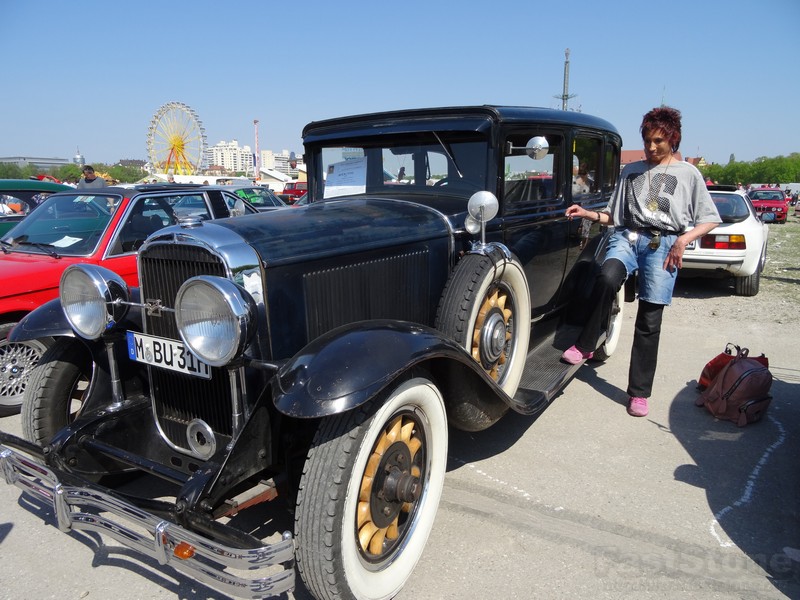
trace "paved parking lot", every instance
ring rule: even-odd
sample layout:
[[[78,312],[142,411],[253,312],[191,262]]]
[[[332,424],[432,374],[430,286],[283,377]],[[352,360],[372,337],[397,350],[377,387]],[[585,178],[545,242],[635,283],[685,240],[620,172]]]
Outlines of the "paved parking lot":
[[[435,528],[421,561],[400,598],[404,600],[491,598],[800,598],[800,470],[800,371],[796,351],[800,330],[797,320],[743,318],[757,300],[731,297],[709,309],[694,285],[681,286],[674,306],[666,311],[661,357],[650,415],[639,420],[626,415],[624,394],[635,305],[628,305],[620,350],[608,363],[584,365],[577,377],[538,420],[511,414],[488,431],[470,434],[451,432],[450,465]],[[138,558],[112,542],[82,534],[62,535],[40,510],[19,499],[16,489],[4,485],[0,487],[0,598],[218,598],[213,591]],[[773,403],[765,421],[743,429],[715,419],[694,404],[695,381],[704,363],[730,340],[768,354],[774,376]],[[18,417],[0,418],[0,428],[19,431]],[[301,600],[309,598],[300,588],[291,597]]]

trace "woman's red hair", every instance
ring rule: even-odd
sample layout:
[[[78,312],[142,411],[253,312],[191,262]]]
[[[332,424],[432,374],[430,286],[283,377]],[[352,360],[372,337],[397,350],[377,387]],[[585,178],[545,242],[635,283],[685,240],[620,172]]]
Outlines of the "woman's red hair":
[[[678,150],[681,140],[681,113],[676,109],[665,106],[661,106],[651,110],[644,115],[640,130],[643,138],[646,132],[662,130],[669,141],[673,152]]]

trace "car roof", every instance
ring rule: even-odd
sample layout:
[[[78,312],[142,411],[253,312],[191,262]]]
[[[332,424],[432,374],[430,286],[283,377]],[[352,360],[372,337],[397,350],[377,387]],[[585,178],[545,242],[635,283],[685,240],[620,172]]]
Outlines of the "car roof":
[[[36,179],[0,179],[0,191],[12,191],[16,190],[48,192],[68,191],[74,188],[68,185],[47,181],[43,181]]]
[[[234,185],[229,185],[217,186],[221,189],[232,191],[243,189],[255,189],[264,190],[270,192],[275,192],[264,185],[258,185],[254,184],[248,185],[232,184]],[[206,187],[211,187],[210,185]]]
[[[108,186],[100,188],[90,188],[76,189],[68,186],[60,192],[70,192],[87,195],[115,195],[132,196],[140,193],[161,192],[186,192],[210,190],[220,190],[231,189],[224,186],[207,185],[197,184],[137,184],[130,186]]]
[[[402,131],[459,130],[482,131],[489,127],[490,122],[519,123],[530,123],[575,126],[604,130],[620,136],[614,125],[604,119],[583,113],[536,107],[483,105],[474,106],[447,107],[380,112],[350,116],[312,122],[305,126],[302,133],[304,143],[308,143],[337,137],[343,133],[349,136],[367,136],[382,135],[389,131]]]

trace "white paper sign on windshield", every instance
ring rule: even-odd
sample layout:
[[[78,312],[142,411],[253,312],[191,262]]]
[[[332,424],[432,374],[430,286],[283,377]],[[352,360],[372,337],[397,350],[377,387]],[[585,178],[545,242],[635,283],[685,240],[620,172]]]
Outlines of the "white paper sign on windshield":
[[[330,198],[350,194],[363,194],[366,190],[366,180],[367,158],[362,157],[335,163],[329,165],[326,180],[324,192],[324,198]]]

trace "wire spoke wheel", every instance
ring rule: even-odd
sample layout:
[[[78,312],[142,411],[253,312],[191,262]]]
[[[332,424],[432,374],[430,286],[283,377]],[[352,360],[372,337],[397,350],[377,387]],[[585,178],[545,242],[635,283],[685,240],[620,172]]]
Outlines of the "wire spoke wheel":
[[[149,160],[156,171],[167,173],[191,175],[200,173],[206,145],[205,131],[197,114],[192,108],[182,102],[170,102],[160,107],[152,118],[147,135],[147,147]]]

